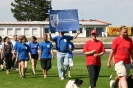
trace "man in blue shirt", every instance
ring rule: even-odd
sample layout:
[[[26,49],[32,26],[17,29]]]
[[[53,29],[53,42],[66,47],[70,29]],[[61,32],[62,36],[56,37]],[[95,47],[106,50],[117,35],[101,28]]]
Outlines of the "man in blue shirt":
[[[76,39],[78,35],[80,32],[79,30],[76,35],[74,37],[70,36],[68,36],[64,35],[64,32],[59,32],[59,35],[52,38],[51,34],[49,32],[50,40],[55,42],[56,46],[57,54],[57,58],[58,72],[59,76],[61,80],[64,80],[66,72],[67,72],[68,66],[68,58],[69,46],[69,42],[74,39]],[[64,65],[64,68],[62,68],[63,66],[61,65]]]
[[[45,79],[47,76],[47,72],[51,67],[51,59],[54,59],[53,47],[52,43],[47,40],[47,34],[44,34],[43,36],[43,40],[44,40],[40,45],[40,53],[41,61],[41,65],[44,76]]]

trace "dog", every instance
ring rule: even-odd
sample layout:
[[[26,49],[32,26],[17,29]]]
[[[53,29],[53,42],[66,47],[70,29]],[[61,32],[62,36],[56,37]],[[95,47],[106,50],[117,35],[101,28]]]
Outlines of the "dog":
[[[117,88],[119,87],[115,86],[115,80],[112,80],[112,75],[110,75],[110,88]]]
[[[66,84],[66,87],[64,88],[80,88],[81,85],[83,85],[83,80],[77,79],[73,80],[69,80]]]

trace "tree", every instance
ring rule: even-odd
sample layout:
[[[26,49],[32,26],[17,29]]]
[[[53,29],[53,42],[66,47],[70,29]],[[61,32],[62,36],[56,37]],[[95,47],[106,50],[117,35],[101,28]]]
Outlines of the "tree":
[[[12,1],[11,6],[13,6],[13,8],[11,8],[11,12],[12,12],[14,17],[19,21],[44,21],[47,17],[48,19],[49,14],[48,13],[51,8],[52,10],[51,4],[51,0],[47,1],[49,0],[14,0],[14,4]]]

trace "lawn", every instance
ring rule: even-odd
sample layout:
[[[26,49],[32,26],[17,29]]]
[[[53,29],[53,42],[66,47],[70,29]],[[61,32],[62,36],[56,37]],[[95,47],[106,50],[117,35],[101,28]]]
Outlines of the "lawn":
[[[85,57],[83,56],[75,56],[74,59],[74,65],[72,71],[72,76],[73,77],[69,78],[68,77],[64,80],[63,81],[59,79],[57,69],[56,60],[55,58],[52,62],[52,67],[49,71],[48,73],[48,77],[47,78],[43,78],[43,76],[40,65],[40,61],[38,61],[37,68],[37,73],[36,71],[37,76],[35,78],[32,74],[31,68],[31,64],[29,60],[29,62],[28,69],[26,75],[27,75],[26,79],[23,79],[19,76],[18,71],[14,70],[11,70],[11,73],[7,75],[5,71],[4,72],[0,71],[0,88],[65,88],[65,85],[68,80],[78,78],[82,79],[84,81],[84,85],[80,88],[88,88],[89,86],[89,80],[87,74],[87,70],[85,64]],[[107,68],[106,66],[107,58],[108,58],[107,56],[103,56],[102,59],[102,65],[100,73],[97,84],[97,88],[109,88],[109,77],[112,73],[113,76],[115,76],[115,74],[113,66],[111,68]]]

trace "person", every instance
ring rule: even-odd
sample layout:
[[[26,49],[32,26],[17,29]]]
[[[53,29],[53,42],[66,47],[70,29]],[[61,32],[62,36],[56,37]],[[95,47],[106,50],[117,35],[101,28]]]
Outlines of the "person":
[[[74,44],[71,42],[69,42],[69,53],[68,51],[69,57],[68,55],[69,61],[68,73],[68,77],[71,77],[71,72],[73,64],[73,55],[72,51],[74,50]]]
[[[45,79],[48,75],[47,73],[48,71],[51,67],[51,59],[54,59],[53,47],[52,43],[48,41],[48,35],[46,34],[43,35],[43,40],[45,41],[41,42],[40,47],[40,54],[41,62],[41,66],[44,77]]]
[[[105,33],[106,32],[102,31],[102,37],[105,37]]]
[[[12,55],[13,47],[9,40],[9,37],[6,36],[4,39],[4,44],[2,46],[2,54],[3,56],[1,57],[5,58],[6,68],[6,73],[9,74],[10,72],[11,67],[12,63]]]
[[[14,50],[14,55],[12,55],[12,68],[16,67],[15,66],[14,64],[16,60],[16,52]],[[17,35],[14,35],[13,37],[13,41],[12,39],[11,42],[13,46],[13,49],[15,45],[18,40],[17,39]],[[17,63],[16,62],[16,64],[17,64]]]
[[[29,45],[29,43],[30,43],[25,35],[23,35],[23,38],[27,39],[26,40],[26,44]]]
[[[59,76],[61,80],[64,80],[66,72],[67,72],[68,66],[68,56],[69,46],[68,46],[70,41],[77,38],[77,37],[80,32],[79,30],[76,35],[74,37],[70,36],[68,36],[64,35],[64,32],[59,32],[59,35],[58,35],[53,38],[52,37],[50,33],[49,34],[50,40],[55,42],[56,46],[57,54],[57,58],[58,72]],[[64,64],[64,68],[62,68],[63,66]]]
[[[127,81],[127,77],[130,72],[130,60],[132,57],[133,59],[133,46],[132,39],[128,37],[128,28],[125,26],[121,26],[120,29],[120,36],[117,37],[113,40],[110,54],[108,58],[107,65],[108,68],[111,67],[111,63],[110,63],[113,57],[114,57],[115,70],[119,78],[119,82],[118,84],[119,88],[128,88]],[[130,57],[131,55],[131,58]]]
[[[35,69],[36,71],[36,66],[38,58],[38,54],[39,44],[36,40],[38,39],[34,36],[31,37],[31,42],[29,43],[30,51],[30,57],[32,65],[32,72],[35,77],[36,74]]]
[[[105,49],[103,43],[99,40],[96,39],[96,34],[97,34],[96,30],[92,30],[91,33],[91,39],[86,42],[84,46],[83,51],[84,55],[86,55],[86,66],[89,74],[90,80],[90,88],[96,88],[96,84],[99,74],[101,66],[101,56],[105,53]]]
[[[2,37],[0,35],[0,66],[2,71],[6,71],[4,69],[4,62],[3,64],[4,60],[3,62],[4,59],[2,57],[2,45],[3,45],[2,41]]]
[[[18,40],[15,45],[14,48],[16,55],[16,70],[20,71],[19,72],[20,77],[21,76],[20,65],[18,57],[18,53],[17,49],[18,51],[18,47],[22,42],[22,38],[24,37],[20,35],[18,38]]]
[[[26,78],[26,77],[25,73],[28,65],[29,55],[30,49],[28,45],[26,44],[26,40],[23,36],[22,41],[22,43],[18,46],[17,50],[18,54],[18,59],[20,62],[19,61],[20,65],[20,68],[22,79]]]

